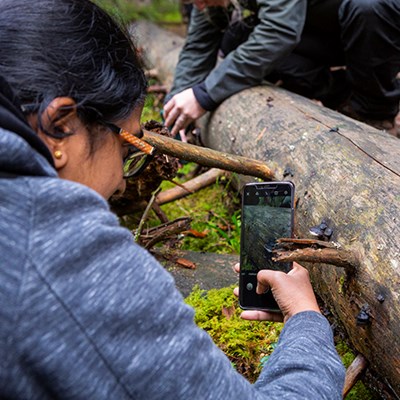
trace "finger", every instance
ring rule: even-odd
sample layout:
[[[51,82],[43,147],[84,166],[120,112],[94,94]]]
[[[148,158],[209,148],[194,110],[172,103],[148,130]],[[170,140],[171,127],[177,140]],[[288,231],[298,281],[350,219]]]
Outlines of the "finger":
[[[262,283],[258,281],[257,283],[256,292],[258,294],[262,294],[266,292],[270,289],[270,285],[266,283]]]
[[[185,129],[181,129],[179,132],[181,139],[182,142],[187,143],[187,137],[185,131]]]
[[[180,115],[180,111],[179,108],[175,107],[173,107],[165,117],[165,123],[164,121],[165,126],[169,127],[174,124],[174,123],[179,116]]]
[[[236,286],[233,290],[233,294],[237,297],[239,296],[239,288],[237,287]]]
[[[241,264],[237,263],[233,266],[233,270],[237,273],[241,272],[240,271],[240,265]]]
[[[247,320],[269,321],[274,322],[283,322],[283,315],[280,313],[276,313],[264,311],[256,310],[246,310],[248,311],[243,311],[241,314],[241,318]]]
[[[183,114],[180,114],[178,118],[176,119],[171,131],[172,135],[175,136],[180,132],[178,131],[184,130],[184,129],[188,124],[186,118]]]
[[[166,116],[168,115],[173,108],[175,104],[175,102],[174,98],[170,99],[164,106],[164,112]]]

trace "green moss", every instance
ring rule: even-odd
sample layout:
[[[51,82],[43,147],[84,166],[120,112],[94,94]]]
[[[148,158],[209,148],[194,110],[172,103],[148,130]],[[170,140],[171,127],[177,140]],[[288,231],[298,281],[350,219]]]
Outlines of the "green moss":
[[[141,117],[141,122],[145,122],[150,120],[154,120],[160,122],[162,122],[161,114],[161,110],[162,104],[161,105],[154,94],[147,94]],[[149,81],[149,85],[151,85],[153,81]]]
[[[233,294],[233,286],[218,290],[214,289],[207,291],[195,287],[191,294],[186,298],[185,302],[195,309],[195,321],[197,325],[208,333],[219,348],[221,348],[231,361],[233,366],[243,375],[253,383],[256,379],[276,346],[283,324],[278,323],[251,321],[245,321],[240,318],[241,311],[236,298]],[[359,380],[346,397],[346,400],[374,400],[378,398]],[[354,354],[344,341],[336,343],[336,348],[346,368],[350,365],[355,358]]]
[[[229,190],[229,186],[230,182],[223,178],[214,184],[193,194],[169,204],[163,205],[162,208],[170,220],[180,217],[187,216],[192,218],[192,229],[204,235],[202,238],[191,235],[186,235],[181,244],[181,248],[186,250],[211,252],[218,253],[239,253],[240,249],[240,200],[238,195]],[[186,174],[189,169],[193,167],[193,164],[185,164],[183,174]],[[165,181],[162,185],[163,190],[175,185]]]
[[[198,326],[208,332],[218,346],[222,349],[232,362],[235,368],[252,382],[256,380],[263,366],[267,361],[275,346],[283,324],[266,322],[250,321],[245,321],[240,318],[241,311],[238,305],[237,300],[233,294],[233,287],[216,290],[204,291],[196,287],[185,301],[195,309],[195,320]]]
[[[93,0],[99,5],[111,14],[126,23],[136,20],[144,19],[153,21],[156,22],[181,23],[182,17],[179,8],[179,2],[174,0],[154,0],[140,4],[140,2],[132,0]]]
[[[343,294],[344,285],[345,281],[345,276],[344,274],[340,276],[339,281],[339,286],[338,290],[339,294]]]

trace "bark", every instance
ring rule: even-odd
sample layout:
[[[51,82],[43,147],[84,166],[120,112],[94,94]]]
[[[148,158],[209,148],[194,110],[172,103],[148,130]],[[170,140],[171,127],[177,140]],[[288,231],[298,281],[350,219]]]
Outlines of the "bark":
[[[222,151],[218,151],[182,142],[172,138],[161,136],[149,131],[143,130],[144,134],[143,139],[164,154],[183,159],[187,161],[191,161],[207,167],[224,169],[229,171],[260,178],[266,180],[271,180],[275,177],[273,171],[264,163],[258,160],[231,154]]]
[[[257,159],[269,165],[279,180],[290,179],[296,186],[295,232],[297,237],[305,238],[310,235],[310,228],[325,220],[334,231],[330,239],[359,256],[360,263],[354,274],[347,274],[344,268],[336,267],[322,268],[320,264],[307,264],[316,292],[330,305],[346,331],[354,348],[366,357],[370,369],[381,376],[400,398],[400,156],[400,140],[374,128],[317,105],[306,99],[268,84],[242,91],[223,102],[216,111],[202,120],[202,138],[205,145],[213,149]],[[171,79],[180,49],[177,41],[174,48],[168,43],[175,41],[164,32],[161,41],[152,27],[151,34],[144,40],[145,47],[158,55],[152,61],[159,71],[159,75],[168,86]],[[361,325],[356,322],[361,312],[369,314],[369,323]],[[135,28],[143,34],[142,24]]]

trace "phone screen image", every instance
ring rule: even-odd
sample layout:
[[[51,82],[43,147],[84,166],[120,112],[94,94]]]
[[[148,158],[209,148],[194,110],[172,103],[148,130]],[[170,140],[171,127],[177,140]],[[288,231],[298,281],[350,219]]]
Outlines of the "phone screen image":
[[[273,251],[276,247],[276,240],[283,237],[293,237],[293,211],[294,185],[290,182],[272,182],[270,183],[259,183],[246,185],[243,192],[240,267],[240,277],[239,282],[240,290],[239,299],[241,307],[245,309],[260,309],[278,311],[280,310],[270,290],[262,294],[256,294],[257,278],[257,273],[262,269],[280,270],[286,273],[290,271],[292,263],[273,262]]]

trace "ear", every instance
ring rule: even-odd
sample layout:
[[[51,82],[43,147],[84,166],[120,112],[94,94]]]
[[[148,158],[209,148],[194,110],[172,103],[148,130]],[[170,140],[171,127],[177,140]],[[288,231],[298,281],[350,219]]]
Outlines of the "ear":
[[[62,169],[67,163],[70,149],[68,145],[70,137],[68,134],[72,134],[77,128],[79,121],[76,108],[76,103],[72,98],[66,97],[59,97],[52,100],[43,113],[41,117],[42,119],[42,129],[39,127],[35,127],[38,134],[48,147],[53,157],[54,163],[57,170]],[[53,138],[44,132],[66,134],[67,136],[60,138]]]

